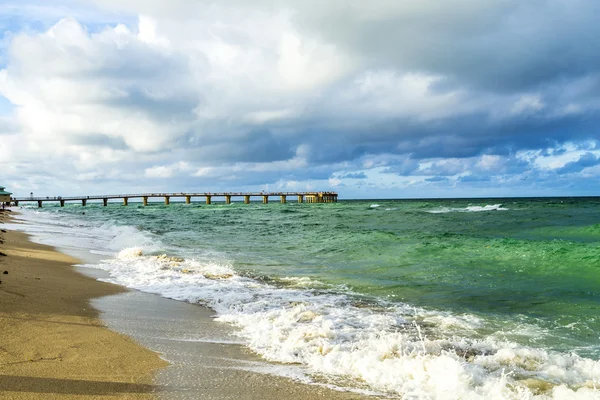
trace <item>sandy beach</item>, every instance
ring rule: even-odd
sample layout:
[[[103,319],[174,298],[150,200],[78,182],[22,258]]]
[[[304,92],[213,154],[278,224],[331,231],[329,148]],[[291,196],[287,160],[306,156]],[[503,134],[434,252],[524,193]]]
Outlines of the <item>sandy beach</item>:
[[[98,317],[98,312],[88,304],[90,299],[125,291],[118,286],[100,282],[76,272],[71,266],[79,261],[60,253],[48,246],[32,243],[25,233],[2,230],[0,237],[0,382],[0,398],[15,399],[29,399],[50,398],[54,399],[87,398],[122,398],[143,399],[152,398],[155,388],[152,384],[154,371],[167,365],[157,354],[135,343],[132,339],[107,329]],[[2,223],[10,220],[9,212],[1,212]]]

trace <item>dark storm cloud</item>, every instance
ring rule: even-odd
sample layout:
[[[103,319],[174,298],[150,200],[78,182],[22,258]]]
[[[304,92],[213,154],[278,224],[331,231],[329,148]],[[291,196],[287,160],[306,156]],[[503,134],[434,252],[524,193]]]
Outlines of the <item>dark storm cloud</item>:
[[[391,166],[389,172],[399,173],[405,175],[412,173],[418,166],[418,160],[437,158],[467,158],[480,156],[485,154],[509,157],[522,150],[535,150],[555,147],[557,156],[561,151],[560,144],[567,142],[575,142],[587,146],[593,146],[592,138],[597,137],[596,118],[582,119],[572,116],[557,118],[538,117],[530,118],[517,118],[492,122],[487,117],[480,115],[458,118],[448,118],[429,124],[419,124],[409,120],[391,121],[367,127],[329,129],[322,133],[300,131],[296,134],[283,138],[266,135],[259,138],[253,136],[247,137],[248,143],[241,141],[242,147],[250,150],[256,160],[268,161],[273,159],[273,153],[254,152],[254,147],[264,146],[271,148],[286,157],[289,153],[281,153],[282,148],[291,149],[303,144],[311,146],[307,161],[315,165],[354,161],[367,154],[409,154],[412,162]],[[239,154],[220,150],[224,159]]]
[[[269,162],[287,160],[295,156],[295,141],[278,137],[268,130],[262,129],[233,134],[229,134],[222,128],[216,127],[214,132],[203,132],[199,134],[191,134],[185,139],[180,141],[179,146],[186,146],[187,151],[184,155],[185,159],[191,161],[247,162]]]
[[[526,118],[522,117],[492,122],[487,118],[479,115],[450,119],[439,121],[433,126],[427,126],[417,127],[409,133],[407,139],[403,134],[397,144],[398,151],[402,153],[411,153],[412,157],[419,159],[428,158],[464,158],[487,154],[502,155],[507,156],[521,150],[543,149],[569,141],[585,141],[595,137],[597,133],[596,118],[582,119],[572,116],[556,118],[542,117]]]
[[[337,6],[327,10],[300,13],[297,18],[309,30],[318,28],[319,34],[367,60],[370,67],[390,67],[411,71],[425,71],[454,79],[458,85],[498,92],[529,90],[558,80],[567,80],[597,72],[600,61],[600,43],[593,38],[600,36],[600,25],[596,23],[600,10],[600,3],[590,0],[559,1],[541,0],[526,2],[511,0],[482,2],[474,1],[425,1],[414,3],[397,2],[380,6],[377,13],[377,3],[365,7],[362,13],[342,2],[333,2]]]

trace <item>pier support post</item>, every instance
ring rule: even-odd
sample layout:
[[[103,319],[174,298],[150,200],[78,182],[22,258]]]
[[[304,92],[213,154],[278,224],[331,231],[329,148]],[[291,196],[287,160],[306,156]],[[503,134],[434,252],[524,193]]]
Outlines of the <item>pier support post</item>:
[[[249,204],[250,202],[250,196],[248,195],[244,195],[244,202],[245,204]]]
[[[123,199],[123,204],[124,206],[128,206],[128,199],[129,198],[125,197]]]
[[[165,196],[164,199],[165,205],[170,205],[170,198],[169,196]]]
[[[103,198],[103,206],[106,207],[108,203],[108,198]]]
[[[87,200],[86,199],[82,199],[82,206],[86,206],[87,202]]]
[[[231,204],[231,197],[230,195],[227,195],[225,196],[226,204]]]
[[[280,202],[283,204],[287,203],[286,202],[286,197],[285,195],[281,195],[280,198]]]
[[[19,207],[17,206],[19,206],[19,201],[14,201],[15,206]]]
[[[211,204],[211,197],[212,196],[208,195],[206,197],[206,204],[209,205]]]
[[[268,204],[268,195],[264,195],[262,196],[263,198],[263,204]]]
[[[60,206],[63,207],[64,207],[65,201],[64,200],[60,200]]]
[[[303,203],[304,197],[303,195],[299,195],[297,196],[298,198],[298,203]]]
[[[185,196],[185,200],[186,204],[191,204],[191,196]]]
[[[42,201],[40,200],[38,200],[38,207],[41,208],[42,208]]]
[[[142,198],[143,202],[143,206],[147,206],[148,204],[148,196],[143,196]]]

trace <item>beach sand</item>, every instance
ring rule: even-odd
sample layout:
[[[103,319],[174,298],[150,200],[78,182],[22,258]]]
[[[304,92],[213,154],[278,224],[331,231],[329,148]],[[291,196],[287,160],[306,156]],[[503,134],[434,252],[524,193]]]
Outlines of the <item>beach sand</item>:
[[[139,345],[130,338],[107,329],[98,317],[98,312],[88,304],[90,299],[125,291],[118,286],[100,282],[76,272],[71,266],[78,261],[55,250],[51,247],[30,242],[26,234],[12,231],[0,232],[0,278],[0,399],[69,399],[73,398],[132,399],[153,398],[153,371],[167,365],[157,354]],[[0,222],[8,222],[10,212],[1,212]]]

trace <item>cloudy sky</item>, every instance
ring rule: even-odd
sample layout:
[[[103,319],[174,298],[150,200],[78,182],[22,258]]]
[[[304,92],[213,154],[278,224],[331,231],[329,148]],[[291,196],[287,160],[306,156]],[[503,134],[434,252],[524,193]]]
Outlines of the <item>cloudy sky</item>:
[[[600,195],[600,2],[593,0],[326,0],[3,0],[0,6],[0,182],[17,195],[57,195],[161,191],[280,190],[337,190],[342,198],[367,198]]]

